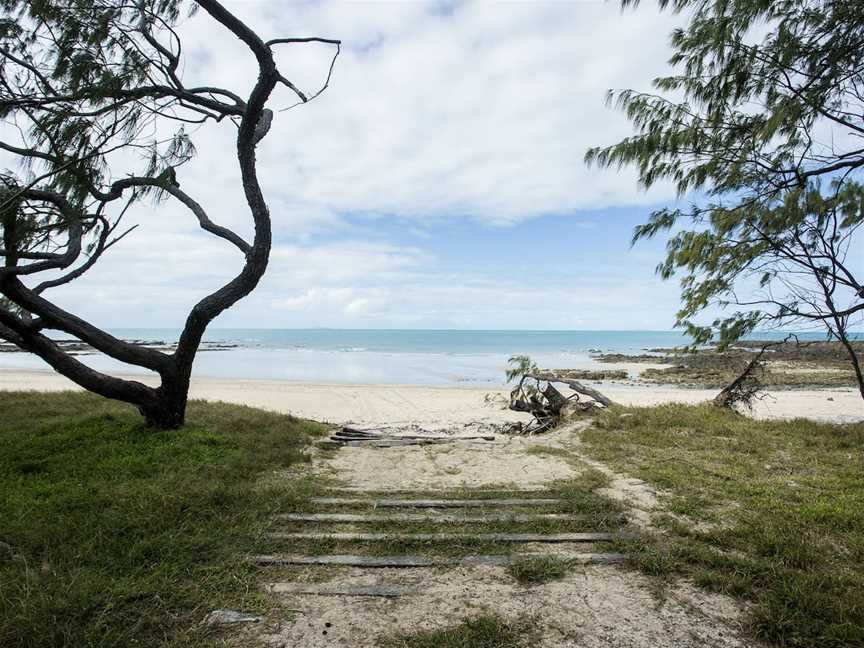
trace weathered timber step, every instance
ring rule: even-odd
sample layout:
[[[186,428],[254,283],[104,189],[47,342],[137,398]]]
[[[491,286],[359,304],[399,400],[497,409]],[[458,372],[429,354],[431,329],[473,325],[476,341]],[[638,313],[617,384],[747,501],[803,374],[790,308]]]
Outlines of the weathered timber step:
[[[495,565],[506,565],[523,558],[541,554],[521,555],[477,555],[461,557],[432,557],[417,555],[376,556],[356,555],[321,555],[317,556],[295,555],[263,555],[253,556],[251,560],[260,565],[311,565],[334,566],[350,566],[366,568],[417,568],[442,566]],[[583,553],[560,556],[577,564],[608,564],[624,562],[626,558],[625,554],[611,553]]]
[[[460,500],[422,500],[400,499],[361,499],[319,497],[308,500],[313,504],[324,505],[367,505],[378,508],[452,508],[475,507],[503,507],[555,505],[561,503],[561,499],[482,499]]]
[[[572,543],[606,541],[617,539],[623,539],[628,537],[617,533],[564,533],[550,534],[528,533],[481,533],[471,534],[449,533],[298,533],[272,532],[264,536],[274,540],[310,540],[362,542],[376,542],[393,540],[402,541],[440,542],[445,541],[470,541],[516,543]]]
[[[391,598],[416,594],[420,589],[414,587],[381,584],[363,585],[343,585],[327,583],[271,583],[266,586],[267,591],[274,594],[284,594],[330,596],[375,597]]]
[[[325,513],[312,514],[298,513],[287,513],[274,515],[273,520],[282,521],[315,522],[320,523],[371,523],[404,522],[457,523],[483,523],[506,522],[523,523],[546,520],[571,520],[575,521],[596,519],[585,516],[557,513],[535,514],[526,514],[490,513],[476,516],[466,515],[394,513],[385,515],[338,513],[329,514]]]
[[[389,497],[407,495],[418,495],[418,490],[409,488],[397,489],[371,490],[367,487],[347,486],[327,486],[323,490],[334,493],[347,493],[355,495],[361,494],[370,497]],[[472,493],[500,494],[511,496],[533,496],[550,492],[542,487],[531,488],[493,487],[483,487],[469,488]],[[455,491],[451,489],[423,489],[422,495],[438,495],[442,496],[455,495],[469,489],[462,489]]]
[[[329,437],[334,440],[351,441],[380,441],[403,440],[439,442],[449,442],[473,440],[491,441],[495,441],[496,437],[491,435],[471,436],[441,436],[419,435],[378,435],[338,432],[333,434]]]
[[[482,439],[455,438],[451,439],[400,438],[384,439],[357,439],[351,440],[338,437],[330,437],[331,441],[340,445],[351,447],[389,448],[394,447],[415,446],[438,445],[463,441],[474,443],[482,442]],[[491,437],[486,441],[495,441]]]

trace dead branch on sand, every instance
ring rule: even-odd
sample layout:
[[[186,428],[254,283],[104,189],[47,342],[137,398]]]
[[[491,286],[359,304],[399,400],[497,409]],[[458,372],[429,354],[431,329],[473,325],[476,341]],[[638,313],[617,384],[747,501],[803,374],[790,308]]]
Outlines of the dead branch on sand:
[[[715,406],[729,409],[733,409],[739,404],[752,411],[754,401],[764,399],[764,388],[759,376],[763,368],[762,357],[770,348],[782,346],[794,338],[796,346],[806,346],[806,343],[801,343],[795,334],[790,334],[783,340],[764,344],[756,354],[746,365],[742,372],[719,392],[712,402]]]
[[[534,420],[526,426],[520,426],[516,432],[523,434],[537,434],[553,428],[562,420],[578,413],[590,413],[614,405],[611,400],[598,391],[577,381],[552,372],[539,370],[534,362],[528,356],[513,356],[509,361],[511,368],[506,371],[507,382],[511,382],[518,378],[518,382],[510,394],[509,408],[514,411],[526,412],[534,415]],[[566,397],[553,383],[565,385],[574,393]],[[586,396],[592,400],[582,400],[581,396]]]

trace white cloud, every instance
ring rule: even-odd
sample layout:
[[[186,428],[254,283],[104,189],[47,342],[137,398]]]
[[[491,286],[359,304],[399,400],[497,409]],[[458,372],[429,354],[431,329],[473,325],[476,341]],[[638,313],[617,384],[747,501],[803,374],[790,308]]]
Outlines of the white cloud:
[[[667,39],[673,20],[651,8],[621,14],[615,2],[568,3],[344,3],[226,2],[265,38],[313,35],[341,38],[345,42],[329,90],[312,104],[277,114],[273,129],[259,147],[259,172],[272,214],[275,244],[268,273],[257,292],[218,321],[220,326],[461,326],[495,328],[620,328],[620,308],[645,314],[631,319],[633,328],[669,326],[675,287],[661,286],[648,275],[627,283],[600,269],[589,285],[501,278],[479,270],[456,273],[424,248],[426,237],[460,218],[494,227],[559,214],[609,206],[654,203],[672,195],[667,186],[644,195],[636,188],[635,175],[587,169],[581,159],[589,146],[614,142],[631,132],[626,119],[603,104],[608,87],[647,87],[668,56]],[[234,247],[201,233],[190,213],[171,201],[156,206],[140,205],[128,218],[143,227],[109,254],[85,279],[57,293],[63,304],[106,325],[179,326],[191,305],[239,271],[242,258]],[[192,134],[200,154],[178,174],[183,188],[199,200],[214,220],[252,238],[252,225],[240,186],[231,125],[209,124]],[[254,84],[255,62],[242,44],[201,11],[181,27],[186,58],[183,74],[188,84],[222,85],[243,92]],[[282,71],[305,88],[313,91],[325,76],[331,50],[325,46],[279,46],[277,56]],[[381,218],[402,218],[417,247],[394,244],[374,231]],[[290,105],[295,99],[283,88],[273,100],[274,108]]]
[[[329,90],[314,103],[277,115],[273,129],[259,149],[259,169],[271,203],[288,207],[285,228],[308,215],[360,212],[407,215],[428,220],[451,214],[496,224],[587,208],[654,201],[671,196],[667,187],[646,196],[637,189],[633,174],[588,170],[581,159],[589,146],[614,142],[630,132],[628,121],[603,103],[607,88],[646,87],[668,56],[667,35],[673,20],[654,10],[620,12],[615,3],[597,2],[569,3],[457,3],[448,14],[433,10],[433,5],[381,3],[290,4],[257,2],[230,4],[264,37],[310,34],[342,38],[345,43]],[[240,89],[251,85],[254,66],[250,54],[202,12],[184,27],[188,50],[209,52],[198,66],[185,68],[190,82],[217,83]],[[224,128],[215,136],[198,139],[201,157],[195,168],[182,171],[189,182],[232,187],[231,138]],[[332,50],[324,46],[277,45],[277,58],[284,72],[308,90],[314,90],[324,77]],[[295,99],[283,88],[273,101],[274,107],[290,105]]]

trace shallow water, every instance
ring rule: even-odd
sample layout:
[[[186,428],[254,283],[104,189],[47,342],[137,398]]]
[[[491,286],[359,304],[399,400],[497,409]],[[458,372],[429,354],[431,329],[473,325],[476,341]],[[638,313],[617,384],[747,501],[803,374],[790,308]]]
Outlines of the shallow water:
[[[595,368],[599,365],[590,357],[595,353],[639,353],[655,347],[671,347],[688,342],[681,333],[672,331],[500,331],[281,329],[212,329],[204,339],[211,345],[224,345],[232,348],[200,351],[193,371],[196,376],[205,377],[285,380],[316,383],[412,384],[425,385],[476,386],[502,385],[508,357],[526,353],[544,368]],[[163,329],[118,329],[111,332],[120,338],[172,343],[177,339],[178,331]],[[97,354],[85,354],[78,358],[95,369],[115,372],[146,373],[139,368],[128,366]],[[2,353],[0,357],[0,368],[46,368],[41,359],[22,353]]]

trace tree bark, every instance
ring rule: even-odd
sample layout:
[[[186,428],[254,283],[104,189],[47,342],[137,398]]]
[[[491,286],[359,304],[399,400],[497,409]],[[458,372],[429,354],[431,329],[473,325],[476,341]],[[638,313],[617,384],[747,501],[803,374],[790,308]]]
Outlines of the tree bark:
[[[182,384],[175,384],[164,381],[161,387],[156,390],[157,394],[153,401],[139,407],[139,411],[145,419],[148,426],[163,430],[168,429],[175,429],[181,427],[185,424],[186,410],[188,399],[189,380]]]

